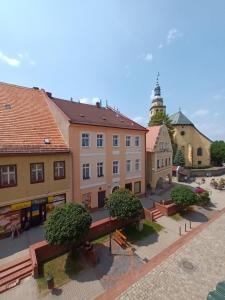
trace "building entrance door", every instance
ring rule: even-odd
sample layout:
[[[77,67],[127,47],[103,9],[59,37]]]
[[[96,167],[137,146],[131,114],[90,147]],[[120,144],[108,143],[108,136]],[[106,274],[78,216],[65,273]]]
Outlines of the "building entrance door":
[[[106,197],[105,196],[106,192],[105,191],[101,191],[99,192],[98,193],[98,208],[100,208],[104,207],[105,203],[105,199]]]

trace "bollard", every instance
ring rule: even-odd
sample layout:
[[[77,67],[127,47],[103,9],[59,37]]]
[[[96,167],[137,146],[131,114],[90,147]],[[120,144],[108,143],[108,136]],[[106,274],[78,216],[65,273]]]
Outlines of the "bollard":
[[[179,226],[179,234],[181,237],[181,226]]]
[[[185,232],[187,232],[186,223],[185,224]]]
[[[189,225],[190,229],[192,228],[191,225],[191,221],[189,221]]]

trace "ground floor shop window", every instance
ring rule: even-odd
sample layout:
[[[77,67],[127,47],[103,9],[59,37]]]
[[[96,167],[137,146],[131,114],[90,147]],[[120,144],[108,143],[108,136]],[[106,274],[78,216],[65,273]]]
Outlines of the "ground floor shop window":
[[[47,213],[51,212],[56,206],[66,203],[66,194],[59,194],[61,195],[49,196],[48,198],[47,209]]]

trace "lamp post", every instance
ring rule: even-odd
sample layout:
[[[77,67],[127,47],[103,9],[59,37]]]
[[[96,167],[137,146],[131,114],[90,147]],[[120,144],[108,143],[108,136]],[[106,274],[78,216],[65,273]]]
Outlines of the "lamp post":
[[[109,243],[109,252],[111,256],[112,253],[112,241],[111,226],[111,211],[109,207],[109,238],[110,236]]]

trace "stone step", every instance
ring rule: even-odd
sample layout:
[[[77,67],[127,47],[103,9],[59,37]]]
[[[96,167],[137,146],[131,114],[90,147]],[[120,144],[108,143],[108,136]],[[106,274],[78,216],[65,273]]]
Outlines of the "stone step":
[[[8,284],[12,282],[18,280],[16,279],[21,280],[19,279],[24,278],[31,275],[33,270],[32,266],[30,266],[32,265],[28,266],[13,273],[1,279],[0,280],[0,287]]]
[[[16,266],[20,264],[30,260],[30,256],[29,255],[25,255],[27,256],[24,256],[15,260],[13,260],[7,263],[1,265],[0,268],[0,273],[6,271],[6,270]]]
[[[155,220],[163,216],[164,215],[160,212],[157,213],[153,215],[153,219]]]
[[[0,280],[12,274],[13,273],[14,273],[27,267],[31,266],[31,261],[30,259],[28,260],[24,260],[26,261],[22,262],[19,264],[14,265],[9,268],[5,269],[7,270],[1,271],[0,272]]]

